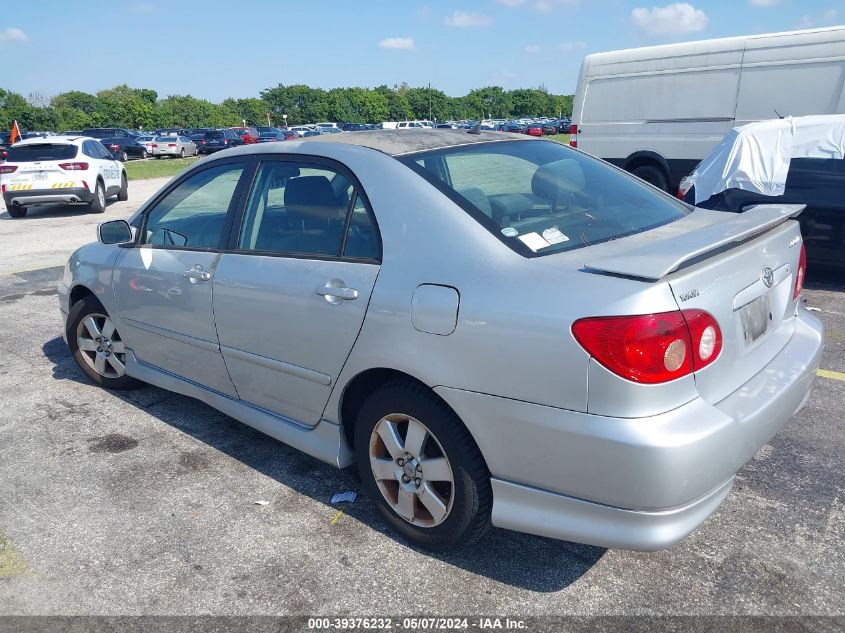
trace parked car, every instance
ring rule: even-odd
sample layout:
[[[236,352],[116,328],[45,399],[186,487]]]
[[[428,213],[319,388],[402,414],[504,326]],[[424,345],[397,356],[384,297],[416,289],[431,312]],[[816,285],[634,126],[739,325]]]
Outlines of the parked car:
[[[87,128],[82,131],[82,135],[85,136],[97,139],[121,137],[135,137],[139,135],[135,132],[125,128]]]
[[[178,158],[184,158],[188,156],[198,156],[198,146],[191,140],[183,136],[156,136],[152,145],[153,155],[157,160],[165,157]]]
[[[362,131],[370,129],[370,125],[363,123],[344,123],[341,128],[344,131]]]
[[[26,140],[36,138],[44,138],[52,136],[55,136],[55,133],[50,131],[28,131],[21,134],[21,140]]]
[[[509,121],[505,126],[504,131],[514,133],[524,134],[527,129],[527,125],[522,123],[518,121]]]
[[[561,133],[560,122],[555,120],[541,122],[541,126],[543,135],[552,135]]]
[[[214,130],[205,133],[203,141],[198,144],[198,152],[201,154],[210,154],[217,151],[244,144],[243,139],[232,130],[227,128],[226,129]]]
[[[820,115],[816,116],[779,119],[748,124],[734,129],[697,167],[692,174],[681,181],[677,196],[696,206],[720,211],[743,212],[760,204],[798,204],[807,206],[797,219],[800,224],[808,262],[814,266],[845,268],[845,140],[845,115]]]
[[[185,136],[189,137],[193,131],[185,128],[178,128],[172,127],[170,128],[161,128],[154,131],[154,136]]]
[[[36,138],[19,141],[8,148],[6,161],[0,167],[0,187],[7,210],[11,217],[20,218],[26,216],[29,206],[47,204],[86,205],[93,213],[103,213],[106,208],[106,198],[115,194],[120,201],[128,200],[128,182],[123,164],[114,160],[110,152],[98,141],[85,137],[75,138],[55,136],[46,138]]]
[[[243,140],[244,144],[250,144],[257,143],[259,138],[258,131],[253,127],[231,127],[230,129],[233,131]]]
[[[525,134],[532,136],[542,137],[544,134],[543,124],[539,123],[529,123],[526,127]]]
[[[126,162],[131,158],[140,159],[146,159],[148,156],[147,145],[137,140],[142,137],[117,136],[115,137],[109,137],[100,139],[100,141],[110,152],[114,159]]]
[[[11,132],[0,132],[0,161],[4,160],[6,155],[6,151],[11,144],[10,142],[11,136]]]
[[[59,135],[64,136],[83,136],[83,132],[80,130],[68,130],[60,133]]]
[[[140,144],[144,146],[146,154],[147,155],[142,158],[146,158],[153,155],[153,150],[152,152],[155,136],[153,135],[141,135],[137,136],[135,140]]]
[[[304,137],[306,132],[316,132],[313,128],[309,126],[295,126],[290,129],[297,133],[299,137]]]
[[[343,131],[336,127],[323,126],[318,128],[316,131],[320,134],[333,134],[340,133]]]
[[[279,129],[274,128],[270,131],[259,131],[259,143],[274,142],[278,142],[286,140],[285,134]]]
[[[767,207],[737,215],[694,209],[598,159],[551,141],[487,132],[471,135],[454,129],[320,135],[301,143],[242,148],[197,163],[168,184],[132,217],[99,226],[100,244],[84,246],[71,256],[58,290],[66,341],[82,372],[106,388],[130,388],[138,380],[196,398],[338,468],[357,463],[362,488],[394,529],[419,546],[441,550],[477,539],[489,525],[609,547],[649,550],[671,546],[696,528],[727,497],[736,473],[806,402],[822,353],[823,325],[803,304],[800,232],[790,207]],[[770,289],[764,282],[769,270],[785,271]]]
[[[300,137],[299,133],[294,130],[289,128],[286,128],[281,130],[285,140],[294,140]]]

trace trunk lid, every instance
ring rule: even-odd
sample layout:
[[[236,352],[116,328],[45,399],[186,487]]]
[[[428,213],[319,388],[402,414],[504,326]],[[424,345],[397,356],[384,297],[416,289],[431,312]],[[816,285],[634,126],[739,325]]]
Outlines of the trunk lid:
[[[722,351],[715,361],[694,374],[697,390],[703,399],[714,404],[739,388],[763,369],[786,344],[793,333],[796,303],[793,292],[801,247],[801,235],[797,222],[788,221],[803,211],[803,205],[759,205],[742,214],[697,211],[688,217],[689,222],[680,221],[637,237],[647,240],[633,249],[588,261],[585,267],[590,270],[652,281],[661,280],[668,283],[680,310],[699,309],[707,311],[717,320],[722,334]]]

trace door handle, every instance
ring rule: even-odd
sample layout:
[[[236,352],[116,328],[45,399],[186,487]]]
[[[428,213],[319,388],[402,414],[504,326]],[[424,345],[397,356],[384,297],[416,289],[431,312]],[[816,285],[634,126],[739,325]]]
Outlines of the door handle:
[[[335,302],[353,300],[358,299],[358,292],[356,289],[345,287],[324,286],[316,288],[317,294],[325,297],[327,300]]]
[[[209,281],[212,276],[211,272],[204,271],[201,265],[194,265],[189,269],[184,271],[184,276],[189,279],[193,280],[202,281]]]

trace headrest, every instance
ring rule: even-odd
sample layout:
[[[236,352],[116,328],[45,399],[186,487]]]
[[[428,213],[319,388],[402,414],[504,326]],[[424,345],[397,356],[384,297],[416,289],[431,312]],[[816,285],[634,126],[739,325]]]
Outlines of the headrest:
[[[335,219],[340,217],[342,206],[338,196],[334,192],[328,179],[324,176],[301,176],[290,179],[285,187],[284,200],[285,208],[289,213],[316,219]]]
[[[300,169],[297,167],[284,164],[276,164],[268,167],[268,171],[270,182],[283,182],[289,179],[297,177],[300,175]]]
[[[473,187],[458,189],[458,193],[483,212],[487,217],[492,217],[492,211],[490,201],[484,192],[479,188]]]
[[[586,184],[583,171],[579,163],[573,159],[564,159],[546,164],[537,169],[532,179],[532,192],[539,197],[546,199],[557,200],[561,199],[572,193],[582,192]]]

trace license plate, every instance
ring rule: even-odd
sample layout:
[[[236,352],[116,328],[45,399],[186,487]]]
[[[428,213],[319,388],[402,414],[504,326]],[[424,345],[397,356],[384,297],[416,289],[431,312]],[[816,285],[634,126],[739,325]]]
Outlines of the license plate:
[[[755,341],[765,334],[769,328],[772,321],[772,316],[769,295],[765,294],[739,309],[744,336],[746,343],[751,343]]]
[[[34,174],[33,173],[32,178],[34,180],[47,180],[49,175],[45,172],[38,172]]]

